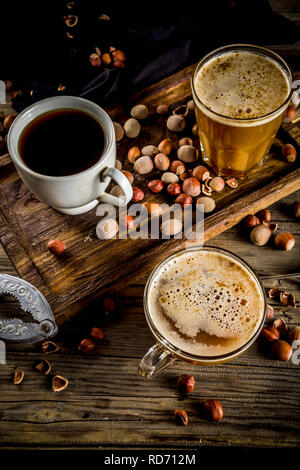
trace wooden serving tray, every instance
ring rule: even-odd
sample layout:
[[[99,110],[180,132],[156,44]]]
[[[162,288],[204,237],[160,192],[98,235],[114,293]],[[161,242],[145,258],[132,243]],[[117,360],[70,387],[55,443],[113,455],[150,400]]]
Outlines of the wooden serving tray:
[[[8,155],[3,155],[0,159],[0,240],[19,275],[37,287],[47,298],[51,305],[58,325],[77,314],[87,303],[101,294],[117,282],[121,285],[131,282],[135,278],[149,272],[163,259],[174,251],[192,243],[181,239],[159,240],[134,240],[130,239],[99,241],[95,235],[95,227],[98,220],[94,210],[86,214],[75,216],[68,216],[58,213],[34,197],[21,181]],[[222,193],[212,193],[216,203],[216,210],[205,218],[204,229],[205,241],[236,224],[248,214],[264,208],[300,188],[300,174],[299,163],[289,164],[281,159],[281,148],[284,142],[293,143],[297,148],[300,141],[300,129],[297,122],[280,129],[279,136],[262,167],[254,169],[247,179],[241,180],[237,189],[226,188]],[[117,156],[123,163],[123,168],[132,171],[132,166],[126,159],[128,149],[135,144],[141,147],[148,144],[157,145],[164,137],[171,137],[177,149],[178,139],[183,136],[191,136],[198,148],[199,144],[197,137],[193,136],[191,130],[195,119],[188,119],[186,129],[179,135],[166,130],[166,117],[160,117],[154,112],[158,103],[168,103],[172,109],[191,98],[190,79],[194,68],[192,66],[146,89],[125,103],[112,107],[108,111],[112,119],[122,124],[128,119],[131,106],[137,103],[144,103],[149,107],[150,115],[142,124],[142,131],[136,139],[123,138],[118,145]],[[145,192],[145,201],[167,202],[165,194],[153,195],[147,188],[147,182],[160,173],[155,170],[150,174],[143,176],[135,175],[134,185],[142,188]],[[47,242],[53,238],[59,238],[67,244],[66,253],[60,257],[56,257],[47,250]]]

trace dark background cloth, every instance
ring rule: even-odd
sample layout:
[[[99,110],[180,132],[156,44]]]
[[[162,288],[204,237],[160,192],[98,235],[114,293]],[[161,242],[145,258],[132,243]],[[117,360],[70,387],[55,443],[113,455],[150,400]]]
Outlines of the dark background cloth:
[[[300,39],[300,32],[297,26],[278,14],[273,13],[267,0],[209,0],[205,2],[198,0],[170,1],[142,0],[138,3],[113,1],[104,2],[83,0],[76,0],[72,9],[67,9],[67,1],[52,0],[48,2],[7,2],[6,8],[1,8],[1,22],[7,30],[4,36],[10,40],[2,41],[1,53],[2,57],[1,79],[14,79],[24,90],[23,95],[16,98],[14,105],[19,110],[40,99],[62,93],[57,90],[59,83],[67,86],[63,93],[83,96],[105,106],[115,101],[126,101],[129,95],[199,60],[204,54],[217,47],[231,43],[274,44],[292,44]],[[108,69],[92,67],[88,57],[96,46],[105,54],[111,45],[125,52],[127,59],[125,69]],[[63,16],[69,14],[78,15],[78,24],[73,28],[66,27]],[[111,22],[99,19],[101,14],[109,15]],[[67,30],[75,36],[72,40],[67,37]],[[300,64],[291,64],[299,68]]]

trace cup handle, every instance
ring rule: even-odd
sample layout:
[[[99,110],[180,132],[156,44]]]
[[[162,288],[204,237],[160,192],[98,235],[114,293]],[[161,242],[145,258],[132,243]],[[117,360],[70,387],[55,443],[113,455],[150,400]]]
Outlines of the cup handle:
[[[101,181],[106,182],[110,178],[117,184],[120,186],[124,194],[124,197],[117,197],[109,194],[105,192],[98,197],[98,200],[103,203],[111,204],[117,206],[124,206],[128,204],[132,198],[133,194],[131,185],[126,176],[119,170],[115,168],[111,168],[107,167],[101,174]]]
[[[170,352],[164,350],[160,345],[156,343],[156,344],[151,347],[140,362],[138,367],[139,371],[143,377],[148,379],[158,374],[167,367],[171,364],[177,360]]]

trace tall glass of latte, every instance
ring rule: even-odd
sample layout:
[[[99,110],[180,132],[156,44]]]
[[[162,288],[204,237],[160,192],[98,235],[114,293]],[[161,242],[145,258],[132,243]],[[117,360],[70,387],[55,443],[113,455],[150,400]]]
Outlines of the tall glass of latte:
[[[246,350],[255,340],[259,334],[264,323],[266,311],[266,300],[263,287],[254,272],[242,259],[227,251],[212,247],[193,247],[181,251],[169,257],[154,270],[147,282],[144,297],[144,308],[147,322],[157,342],[146,354],[140,363],[139,369],[143,376],[148,378],[157,374],[174,361],[179,360],[201,365],[215,365],[232,359]]]
[[[236,44],[220,48],[205,56],[197,65],[192,80],[192,91],[196,109],[196,116],[203,160],[214,169],[217,174],[224,176],[229,175],[241,177],[245,177],[250,169],[262,163],[264,157],[268,151],[281,123],[282,116],[290,100],[292,79],[291,71],[283,59],[275,53],[267,49],[257,46]]]

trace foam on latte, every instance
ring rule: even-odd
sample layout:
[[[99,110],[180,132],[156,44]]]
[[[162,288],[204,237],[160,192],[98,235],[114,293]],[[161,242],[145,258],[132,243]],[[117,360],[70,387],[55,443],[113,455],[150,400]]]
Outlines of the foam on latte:
[[[241,119],[250,119],[264,116],[280,107],[284,102],[288,96],[290,90],[290,86],[286,75],[282,68],[271,58],[247,51],[237,51],[224,53],[211,59],[201,67],[195,79],[194,83],[196,94],[205,105],[213,111],[224,116]]]
[[[263,297],[255,279],[242,265],[223,254],[210,251],[186,251],[160,268],[151,285],[149,299],[149,307],[150,315],[156,327],[165,338],[176,347],[191,354],[203,356],[217,356],[233,351],[246,343],[257,329],[262,318],[264,305]]]

